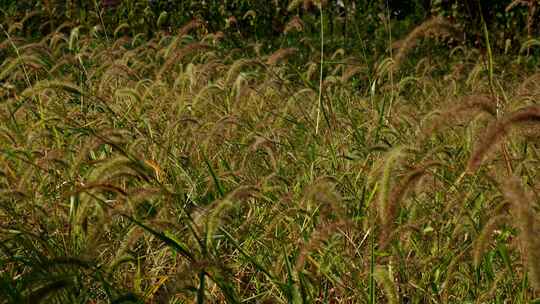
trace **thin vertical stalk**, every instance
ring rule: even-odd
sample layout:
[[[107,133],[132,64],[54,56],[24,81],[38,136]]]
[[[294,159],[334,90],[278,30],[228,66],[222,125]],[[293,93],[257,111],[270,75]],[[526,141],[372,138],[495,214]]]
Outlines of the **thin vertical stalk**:
[[[110,42],[105,25],[103,19],[101,12],[101,9],[97,2],[97,0],[94,0],[94,2],[95,8],[98,14],[100,21],[102,27],[105,35],[106,40],[110,43]]]
[[[489,38],[489,32],[484,18],[480,1],[478,1],[478,6],[479,8],[482,25],[484,36],[486,42],[486,46],[488,58],[488,70],[489,84],[490,90],[492,97],[496,102],[496,117],[499,118],[500,114],[501,107],[500,102],[495,90],[494,77],[494,63],[493,54]],[[501,147],[505,162],[506,168],[508,175],[511,175],[513,170],[511,165],[509,153],[504,143],[502,143]]]
[[[386,2],[386,6],[387,14],[386,21],[388,33],[388,45],[390,57],[393,61],[392,37],[391,24],[390,20],[391,16],[390,11],[388,0]],[[390,69],[389,70],[389,77],[391,88],[391,94],[388,107],[388,111],[387,115],[390,116],[391,114],[392,106],[395,95],[394,88],[394,75],[393,73],[394,69],[392,68]],[[384,111],[384,107],[383,110]]]
[[[316,123],[316,127],[315,134],[318,134],[320,118],[321,111],[322,105],[323,75],[324,59],[324,14],[322,4],[320,6],[320,29],[321,33],[320,56],[320,69],[319,88],[318,103]]]

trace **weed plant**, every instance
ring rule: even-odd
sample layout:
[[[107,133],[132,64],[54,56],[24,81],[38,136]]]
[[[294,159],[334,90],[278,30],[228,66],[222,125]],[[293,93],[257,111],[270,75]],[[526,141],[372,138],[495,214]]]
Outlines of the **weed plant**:
[[[303,41],[313,52],[290,47],[269,51],[254,44],[252,52],[221,47],[224,33],[211,33],[202,22],[194,21],[177,30],[157,33],[149,40],[123,35],[121,27],[106,36],[99,27],[62,25],[38,41],[26,39],[20,27],[1,28],[0,53],[0,303],[460,303],[531,303],[540,297],[539,150],[538,70],[526,74],[521,66],[528,57],[522,53],[508,65],[488,65],[474,49],[461,46],[447,53],[446,63],[427,56],[412,67],[406,64],[408,52],[429,35],[452,34],[454,29],[442,19],[432,19],[409,34],[397,48],[394,57],[379,58],[374,65],[343,49],[321,56],[320,41]],[[286,31],[302,30],[302,22],[294,21]]]

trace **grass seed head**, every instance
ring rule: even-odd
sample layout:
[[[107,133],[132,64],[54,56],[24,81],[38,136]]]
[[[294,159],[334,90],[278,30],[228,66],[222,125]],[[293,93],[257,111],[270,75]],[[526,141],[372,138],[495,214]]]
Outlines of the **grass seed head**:
[[[296,48],[283,48],[278,50],[268,57],[266,64],[270,66],[276,65],[284,61],[289,57],[296,53],[299,50]]]
[[[516,223],[520,230],[519,239],[525,254],[531,285],[538,291],[540,291],[540,237],[540,223],[538,219],[538,215],[533,208],[534,197],[524,189],[521,181],[517,176],[513,176],[503,181],[502,186],[503,194],[507,200],[511,203],[512,212],[517,219]]]
[[[467,168],[468,172],[474,172],[481,164],[484,159],[495,147],[499,143],[506,137],[512,127],[518,127],[524,123],[534,123],[536,124],[540,122],[540,106],[532,105],[510,113],[506,115],[502,118],[492,123],[487,129],[482,138],[478,140],[475,148],[470,157]]]
[[[394,63],[393,68],[398,71],[400,67],[405,59],[408,52],[415,47],[419,39],[425,37],[429,35],[437,35],[435,36],[447,35],[456,36],[456,30],[455,26],[443,17],[434,17],[424,22],[411,31],[403,40],[399,41],[394,45],[398,47],[398,50],[394,58]]]

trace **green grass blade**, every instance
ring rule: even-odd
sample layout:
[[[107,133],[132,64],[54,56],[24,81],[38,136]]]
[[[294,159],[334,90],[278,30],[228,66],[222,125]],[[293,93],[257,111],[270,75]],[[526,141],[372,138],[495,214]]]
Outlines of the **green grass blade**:
[[[122,214],[122,216],[128,219],[134,223],[159,239],[174,250],[182,255],[190,261],[193,262],[195,259],[194,255],[189,251],[185,245],[165,235],[164,233],[156,231],[143,223],[128,215]]]
[[[216,188],[221,198],[225,196],[225,192],[219,180],[219,179],[212,168],[211,164],[210,164],[208,159],[204,153],[203,154],[203,158],[205,163],[214,182]]]

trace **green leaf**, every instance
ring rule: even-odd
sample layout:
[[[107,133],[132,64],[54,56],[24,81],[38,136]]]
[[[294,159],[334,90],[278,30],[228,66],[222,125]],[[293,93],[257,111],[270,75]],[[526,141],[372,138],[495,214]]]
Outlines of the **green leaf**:
[[[189,251],[185,245],[161,232],[159,232],[153,229],[132,217],[128,215],[122,214],[123,216],[153,235],[162,241],[167,245],[177,252],[181,254],[189,260],[193,262],[195,259],[193,254]]]
[[[208,159],[204,153],[203,152],[203,157],[204,161],[207,166],[210,173],[217,189],[220,195],[220,197],[224,197],[225,193],[223,189],[217,176],[211,166]]]

